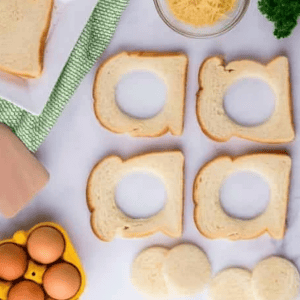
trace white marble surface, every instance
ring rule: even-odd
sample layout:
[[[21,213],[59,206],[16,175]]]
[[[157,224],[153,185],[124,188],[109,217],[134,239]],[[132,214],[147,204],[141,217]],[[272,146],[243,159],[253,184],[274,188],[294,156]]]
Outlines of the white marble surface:
[[[142,138],[136,139],[124,135],[118,136],[109,132],[99,125],[93,113],[92,85],[97,65],[86,77],[46,140],[37,153],[37,157],[43,162],[50,172],[51,178],[49,185],[32,203],[13,220],[0,219],[0,238],[10,237],[17,229],[27,229],[41,221],[55,221],[62,224],[69,233],[80,256],[88,278],[88,284],[85,292],[81,299],[88,300],[103,299],[107,300],[134,299],[144,299],[130,284],[130,268],[132,260],[145,247],[156,245],[172,246],[182,242],[194,242],[206,251],[211,262],[214,274],[224,268],[230,266],[239,266],[251,269],[258,261],[272,254],[282,255],[293,261],[300,269],[300,204],[300,187],[298,183],[300,179],[300,147],[299,134],[296,141],[288,145],[276,146],[264,145],[236,139],[220,144],[212,141],[203,134],[197,122],[195,112],[195,97],[198,87],[197,74],[201,63],[208,55],[223,54],[229,60],[245,57],[267,62],[280,53],[287,55],[290,59],[295,122],[296,128],[299,133],[300,63],[299,57],[300,39],[300,25],[294,32],[292,37],[278,42],[272,35],[272,25],[257,10],[256,0],[252,2],[246,16],[236,28],[223,36],[210,40],[192,40],[181,36],[170,30],[161,20],[157,14],[152,1],[142,0],[131,0],[130,4],[123,16],[113,41],[100,61],[121,50],[149,50],[184,51],[189,55],[190,61],[187,90],[185,124],[184,134],[180,137],[168,135],[159,138],[149,139]],[[87,178],[91,169],[97,161],[111,153],[118,154],[125,158],[151,150],[173,149],[178,148],[184,152],[186,159],[184,233],[181,239],[172,239],[160,234],[141,240],[125,240],[117,239],[110,243],[103,243],[94,236],[89,223],[90,215],[86,203],[85,191]],[[286,150],[293,157],[293,167],[286,237],[281,241],[276,241],[265,235],[255,240],[234,242],[209,240],[205,238],[197,231],[193,219],[192,186],[197,172],[204,163],[220,154],[240,155],[251,151],[264,150]],[[190,299],[209,299],[205,294]],[[264,109],[258,101],[256,110]]]

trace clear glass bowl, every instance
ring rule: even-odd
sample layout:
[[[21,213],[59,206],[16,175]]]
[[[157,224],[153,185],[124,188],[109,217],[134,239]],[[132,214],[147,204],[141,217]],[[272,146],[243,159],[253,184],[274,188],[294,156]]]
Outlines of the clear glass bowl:
[[[193,38],[209,38],[218,36],[223,34],[227,32],[237,25],[242,18],[246,12],[248,8],[250,0],[238,0],[235,8],[231,12],[227,14],[214,25],[209,26],[197,27],[192,26],[181,21],[176,18],[171,11],[168,4],[168,0],[154,0],[155,5],[158,12],[163,21],[172,29],[182,35]]]

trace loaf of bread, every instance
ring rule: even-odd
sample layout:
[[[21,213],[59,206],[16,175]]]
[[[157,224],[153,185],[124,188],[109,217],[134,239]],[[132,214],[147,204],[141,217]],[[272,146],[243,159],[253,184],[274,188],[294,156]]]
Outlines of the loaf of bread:
[[[36,78],[41,75],[43,68],[43,61],[45,44],[50,24],[51,16],[53,5],[53,0],[0,0],[0,70],[19,76],[29,78]]]

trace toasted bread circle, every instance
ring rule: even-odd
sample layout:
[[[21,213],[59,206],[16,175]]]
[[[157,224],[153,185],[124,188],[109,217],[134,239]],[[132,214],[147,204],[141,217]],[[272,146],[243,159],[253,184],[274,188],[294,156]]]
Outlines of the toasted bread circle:
[[[299,292],[299,273],[296,267],[292,263],[285,259],[278,257],[272,257],[262,261],[255,267],[253,271],[252,284],[253,291],[255,296],[257,300],[292,300],[296,298]]]
[[[205,286],[209,282],[211,274],[211,269],[210,264],[207,257],[205,253],[196,246],[191,244],[182,244],[170,250],[164,262],[163,271],[168,287],[172,293],[178,295],[183,296],[187,296],[194,295],[202,291]]]
[[[238,268],[231,268],[220,272],[213,278],[210,287],[210,295],[212,300],[256,300],[254,297],[251,284],[252,274],[247,270],[242,269]]]
[[[109,130],[116,133],[126,133],[136,137],[154,137],[163,135],[169,131],[174,135],[181,135],[183,131],[184,109],[188,59],[186,55],[181,53],[163,53],[141,52],[122,52],[106,61],[99,69],[95,79],[94,88],[94,109],[97,118],[102,125]],[[166,102],[162,110],[154,117],[147,119],[137,119],[129,116],[122,111],[117,104],[115,98],[115,89],[122,76],[129,72],[138,71],[146,71],[154,73],[163,80],[167,88],[167,97]]]
[[[110,156],[102,160],[92,171],[88,180],[87,189],[87,200],[89,208],[91,212],[91,221],[92,227],[95,233],[101,240],[109,242],[113,240],[116,235],[125,238],[136,238],[145,237],[160,232],[174,238],[182,236],[183,211],[184,159],[183,154],[179,151],[171,151],[169,152],[163,152],[151,153],[135,157],[125,161],[116,156]],[[145,219],[133,219],[124,214],[118,207],[115,201],[115,189],[118,182],[129,173],[135,172],[149,172],[159,177],[165,184],[167,195],[166,203],[163,209],[157,214],[152,217]]]
[[[22,77],[29,78],[36,78],[41,75],[43,68],[43,64],[44,48],[50,24],[53,5],[53,0],[0,0],[0,70]]]
[[[195,180],[194,187],[194,202],[195,204],[194,217],[196,225],[200,232],[205,236],[212,239],[226,239],[235,240],[256,238],[262,234],[267,233],[275,239],[283,239],[285,232],[286,216],[289,192],[291,165],[291,159],[288,155],[280,154],[253,154],[243,156],[233,159],[227,156],[218,157],[210,162],[200,170]],[[256,173],[264,178],[269,184],[271,192],[269,204],[264,213],[251,220],[244,220],[232,217],[226,214],[220,202],[220,188],[227,177],[234,173],[240,171],[248,171]],[[256,202],[260,199],[252,199]]]
[[[235,136],[246,139],[263,143],[287,143],[293,141],[295,137],[295,133],[293,124],[292,109],[291,92],[289,72],[289,63],[287,57],[277,57],[266,66],[256,62],[247,60],[237,61],[232,62],[225,66],[224,59],[217,57],[213,57],[206,60],[201,67],[199,75],[199,80],[200,88],[197,101],[197,114],[199,122],[205,134],[216,141],[224,142]],[[265,123],[255,126],[243,126],[233,121],[227,114],[223,105],[223,100],[226,92],[230,86],[239,80],[249,78],[256,78],[265,81],[273,90],[276,97],[275,109],[273,114]]]
[[[145,250],[139,254],[133,263],[132,268],[131,279],[132,283],[136,289],[146,297],[160,298],[166,298],[169,294],[162,271],[163,264],[168,254],[169,250],[165,248],[159,247],[154,247]]]

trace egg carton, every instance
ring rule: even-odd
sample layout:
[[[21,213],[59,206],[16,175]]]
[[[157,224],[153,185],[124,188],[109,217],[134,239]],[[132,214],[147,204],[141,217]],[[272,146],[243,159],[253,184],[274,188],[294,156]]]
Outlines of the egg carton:
[[[64,229],[60,225],[50,222],[44,222],[37,225],[33,227],[27,232],[23,231],[19,231],[15,233],[11,239],[4,240],[0,242],[0,246],[6,243],[13,243],[17,245],[22,246],[26,251],[26,246],[29,235],[35,230],[41,227],[52,227],[56,229],[63,235],[65,242],[65,249],[60,261],[65,262],[71,264],[77,268],[80,274],[81,278],[81,285],[76,295],[68,300],[77,300],[82,294],[84,290],[86,283],[86,276],[82,266],[79,258],[71,242],[69,237]],[[26,271],[23,277],[19,278],[16,282],[18,282],[23,279],[32,281],[42,286],[43,280],[43,276],[49,266],[39,264],[30,259],[29,258],[28,266]],[[0,300],[7,300],[9,291],[11,287],[16,283],[14,282],[4,282],[0,281]]]

